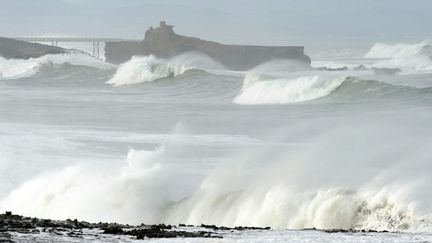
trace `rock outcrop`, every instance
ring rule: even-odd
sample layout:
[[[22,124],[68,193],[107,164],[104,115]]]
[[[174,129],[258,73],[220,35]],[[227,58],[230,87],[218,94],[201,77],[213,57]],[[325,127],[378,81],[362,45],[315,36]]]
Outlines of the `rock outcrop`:
[[[67,242],[71,241],[75,242],[74,238],[86,242],[94,241],[101,242],[120,242],[129,241],[134,238],[139,240],[150,238],[222,238],[227,232],[231,232],[247,230],[268,230],[271,228],[245,227],[237,227],[233,228],[225,227],[220,227],[213,225],[203,225],[199,226],[185,225],[166,225],[164,224],[150,225],[143,224],[134,226],[115,223],[91,223],[74,219],[60,220],[41,219],[28,217],[12,214],[12,212],[6,212],[0,215],[0,242],[16,242],[16,240],[24,242]]]
[[[60,54],[68,52],[66,49],[59,47],[34,43],[26,42],[8,38],[0,37],[0,56],[6,59],[24,59],[35,58],[43,56],[49,54]]]
[[[184,36],[176,34],[173,30],[173,26],[169,25],[162,21],[159,27],[150,29],[146,31],[144,41],[107,42],[105,46],[105,56],[107,61],[113,63],[118,64],[127,61],[134,55],[148,55],[152,54],[160,58],[169,58],[187,52],[197,52],[204,53],[222,64],[232,70],[247,70],[265,62],[277,59],[288,59],[298,61],[310,65],[311,59],[304,54],[304,47],[300,46],[259,46],[237,45],[226,45],[215,42],[202,40],[197,38]]]

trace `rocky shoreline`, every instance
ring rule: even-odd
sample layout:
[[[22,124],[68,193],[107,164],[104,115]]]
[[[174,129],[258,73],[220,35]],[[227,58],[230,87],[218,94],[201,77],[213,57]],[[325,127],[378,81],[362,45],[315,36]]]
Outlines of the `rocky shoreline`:
[[[198,226],[179,224],[181,225],[167,225],[163,224],[153,225],[147,225],[143,224],[136,226],[114,223],[91,223],[83,221],[73,220],[55,220],[34,218],[15,215],[9,212],[0,215],[0,242],[15,242],[16,238],[20,239],[25,235],[34,237],[43,234],[47,237],[63,237],[63,239],[72,238],[79,238],[91,240],[96,239],[102,240],[108,236],[120,236],[129,239],[166,238],[222,238],[224,232],[230,231],[257,230],[268,230],[271,228],[247,227],[237,227],[233,228],[225,227],[220,227],[213,225],[202,225]]]
[[[144,224],[131,226],[127,224],[109,223],[92,223],[70,219],[64,220],[58,220],[42,219],[15,215],[10,212],[6,212],[0,215],[0,242],[78,242],[87,241],[110,242],[117,242],[141,240],[145,239],[170,238],[224,238],[225,235],[237,232],[246,231],[268,231],[271,227],[229,227],[210,225],[187,225],[183,224],[175,225],[167,225],[163,224],[153,225],[148,225]],[[320,230],[312,228],[310,229],[304,229],[301,231],[316,231],[328,233],[390,233],[387,231],[355,230],[332,229],[334,230]]]

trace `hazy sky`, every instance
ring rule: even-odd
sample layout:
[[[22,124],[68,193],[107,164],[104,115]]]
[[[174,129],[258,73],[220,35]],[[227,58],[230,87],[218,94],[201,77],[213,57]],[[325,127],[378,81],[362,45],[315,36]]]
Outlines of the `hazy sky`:
[[[416,41],[432,37],[432,0],[235,0],[0,0],[0,36],[29,36],[54,35],[120,37],[125,38],[141,39],[149,26],[155,26],[162,19],[174,25],[177,33],[228,43],[271,44],[300,44],[312,42],[330,43],[335,42],[390,41]]]

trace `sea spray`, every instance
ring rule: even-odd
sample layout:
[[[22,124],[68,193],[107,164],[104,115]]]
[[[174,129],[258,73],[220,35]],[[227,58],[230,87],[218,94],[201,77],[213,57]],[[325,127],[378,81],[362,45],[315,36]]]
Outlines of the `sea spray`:
[[[378,43],[373,46],[364,57],[369,58],[381,58],[386,60],[379,60],[370,66],[372,67],[379,68],[398,68],[402,70],[404,74],[413,74],[432,73],[432,45],[429,41],[424,41],[420,43],[410,44],[392,44]]]
[[[82,165],[69,167],[57,172],[51,172],[28,181],[13,191],[0,202],[0,208],[31,216],[65,219],[74,218],[96,222],[101,220],[128,223],[212,224],[230,226],[268,226],[278,229],[299,229],[310,228],[327,229],[412,231],[429,224],[430,216],[422,213],[408,196],[416,187],[408,186],[403,180],[414,180],[410,175],[399,176],[397,181],[387,180],[375,169],[376,163],[368,160],[376,160],[386,164],[388,174],[399,175],[399,168],[392,168],[390,160],[381,160],[387,157],[380,154],[386,151],[371,141],[368,152],[361,157],[351,158],[352,149],[339,150],[345,140],[355,136],[359,140],[351,144],[358,149],[364,142],[358,134],[369,134],[377,129],[391,142],[393,130],[363,127],[360,131],[345,131],[339,123],[327,132],[319,136],[304,137],[312,140],[299,147],[291,147],[281,141],[276,145],[267,145],[253,151],[241,150],[242,156],[227,155],[215,169],[208,173],[198,187],[189,184],[192,178],[181,168],[186,165],[174,162],[178,154],[197,150],[187,150],[182,142],[190,131],[180,124],[170,139],[153,149],[138,150],[130,149],[127,156],[127,163],[120,168],[105,168]],[[417,168],[426,162],[421,159],[411,163],[412,168]],[[292,135],[293,131],[276,133],[283,138]],[[296,126],[298,133],[309,127],[306,123],[303,128]],[[305,151],[311,152],[305,157]],[[378,184],[376,178],[383,181]],[[340,134],[346,135],[342,140]],[[351,180],[355,174],[356,181]]]
[[[428,57],[432,56],[432,44],[428,41],[423,41],[423,42],[411,44],[404,44],[400,43],[396,44],[378,43],[371,47],[371,49],[366,53],[365,58],[403,58],[415,56],[428,56]]]
[[[301,191],[292,186],[285,184],[278,184],[268,187],[256,185],[246,190],[220,194],[220,191],[206,189],[198,192],[193,196],[175,205],[168,212],[166,222],[173,224],[183,223],[196,225],[203,224],[213,224],[232,227],[239,226],[246,226],[271,227],[275,229],[305,229],[309,228],[326,229],[398,231],[412,230],[419,226],[424,219],[416,215],[413,206],[405,204],[393,196],[385,188],[383,191],[362,189],[358,191],[339,188],[323,189],[316,191]]]
[[[0,202],[0,207],[5,210],[11,210],[17,213],[35,217],[61,219],[72,218],[78,218],[94,222],[103,221],[112,221],[130,223],[159,223],[159,214],[167,201],[166,196],[165,182],[170,172],[163,169],[157,161],[157,157],[163,148],[152,150],[130,150],[127,157],[128,164],[119,169],[102,169],[84,165],[69,167],[59,171],[47,173],[29,181],[12,192],[5,199]]]

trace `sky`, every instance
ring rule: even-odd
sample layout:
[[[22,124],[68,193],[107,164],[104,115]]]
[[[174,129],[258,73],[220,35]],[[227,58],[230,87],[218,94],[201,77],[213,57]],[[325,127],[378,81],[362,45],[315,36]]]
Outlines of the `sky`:
[[[311,43],[329,44],[334,43],[381,42],[385,41],[402,42],[419,41],[432,38],[432,0],[232,0],[69,0],[0,0],[0,36],[12,37],[17,36],[73,36],[114,37],[130,39],[142,39],[147,28],[158,25],[160,20],[166,20],[169,24],[173,24],[177,33],[225,43],[275,45],[285,45]]]

